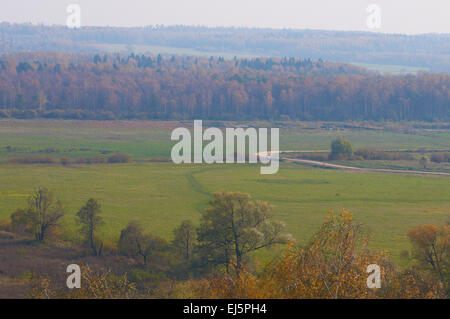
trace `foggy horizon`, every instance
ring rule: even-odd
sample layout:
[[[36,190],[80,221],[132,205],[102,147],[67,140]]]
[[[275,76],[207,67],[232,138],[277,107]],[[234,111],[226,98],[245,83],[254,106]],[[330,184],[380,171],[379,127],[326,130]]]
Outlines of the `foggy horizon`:
[[[127,1],[115,0],[106,1],[102,0],[92,1],[83,0],[75,1],[38,0],[31,2],[27,0],[18,0],[11,3],[0,2],[0,22],[16,23],[20,24],[29,23],[36,25],[64,25],[68,15],[66,9],[69,4],[75,3],[81,6],[81,25],[88,27],[125,27],[172,26],[178,25],[215,28],[228,27],[242,28],[274,29],[344,31],[366,32],[415,35],[432,33],[439,34],[450,34],[450,21],[447,16],[450,11],[450,3],[439,0],[431,0],[426,2],[399,0],[394,3],[386,0],[370,1],[348,0],[341,4],[331,0],[321,0],[312,2],[281,0],[275,4],[268,0],[248,0],[244,2],[236,0],[230,0],[226,2],[213,0],[195,0],[187,2],[180,0],[170,0],[162,2],[153,1],[131,0]],[[366,21],[369,14],[366,10],[370,4],[377,4],[381,9],[381,29],[371,29],[367,27]]]

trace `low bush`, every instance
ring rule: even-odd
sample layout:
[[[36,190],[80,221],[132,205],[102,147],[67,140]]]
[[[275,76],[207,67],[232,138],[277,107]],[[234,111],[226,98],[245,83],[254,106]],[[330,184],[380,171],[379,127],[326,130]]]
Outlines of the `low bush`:
[[[444,153],[438,153],[432,154],[430,160],[433,162],[437,163],[441,163],[450,162],[450,152],[446,152]]]
[[[368,148],[358,149],[354,154],[354,155],[365,160],[413,160],[414,158],[410,153],[394,152],[392,152],[380,151]]]
[[[96,156],[94,157],[88,157],[78,158],[74,159],[74,163],[77,164],[89,164],[87,165],[96,164],[103,164],[107,162],[106,158],[103,156]]]
[[[13,164],[54,164],[57,162],[52,158],[48,157],[36,156],[28,155],[30,156],[25,156],[15,157],[8,160],[8,163]]]
[[[128,163],[132,162],[132,158],[129,155],[121,153],[116,153],[116,154],[109,156],[107,161],[112,164],[117,163]]]
[[[11,222],[6,220],[2,221],[0,221],[0,231],[4,231],[7,232],[11,231]]]
[[[70,163],[70,159],[66,158],[67,157],[64,157],[60,158],[60,161],[61,165],[66,166],[68,166]]]
[[[47,148],[45,149],[36,151],[39,153],[57,153],[61,152],[57,149],[53,148]]]

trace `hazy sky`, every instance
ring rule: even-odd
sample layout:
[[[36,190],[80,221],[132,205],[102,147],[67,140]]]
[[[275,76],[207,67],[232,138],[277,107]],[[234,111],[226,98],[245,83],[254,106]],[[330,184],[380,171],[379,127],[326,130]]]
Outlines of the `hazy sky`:
[[[330,29],[337,30],[369,30],[366,24],[368,14],[365,9],[372,3],[376,4],[382,9],[381,20],[381,28],[372,31],[391,33],[406,33],[410,34],[431,32],[450,33],[450,0],[66,0],[0,0],[0,21],[15,22],[26,22],[50,24],[65,24],[67,17],[66,8],[68,4],[75,3],[81,6],[81,25],[112,26],[137,26],[163,24],[168,25],[179,24],[217,26],[238,26],[288,28]]]

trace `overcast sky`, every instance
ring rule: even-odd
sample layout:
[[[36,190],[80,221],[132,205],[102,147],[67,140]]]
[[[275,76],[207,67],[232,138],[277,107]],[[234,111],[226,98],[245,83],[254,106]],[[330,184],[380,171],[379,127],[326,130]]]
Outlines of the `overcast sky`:
[[[217,26],[236,26],[340,30],[369,30],[388,33],[404,33],[411,34],[435,32],[450,33],[450,0],[257,0],[67,0],[0,0],[0,21],[15,22],[26,22],[50,24],[64,24],[67,18],[66,7],[73,2],[81,6],[81,24],[92,26],[138,26],[162,24],[167,25],[179,24]],[[372,3],[376,4],[382,9],[381,18],[381,29],[368,29],[366,22],[368,15],[366,8]]]

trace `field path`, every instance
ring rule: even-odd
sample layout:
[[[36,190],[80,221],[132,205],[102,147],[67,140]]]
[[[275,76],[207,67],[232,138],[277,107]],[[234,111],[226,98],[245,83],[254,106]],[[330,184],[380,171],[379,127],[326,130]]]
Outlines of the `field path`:
[[[368,168],[364,168],[335,164],[311,160],[301,159],[284,158],[280,156],[280,160],[291,162],[300,163],[309,165],[313,166],[331,168],[349,170],[361,172],[389,173],[393,173],[415,175],[431,175],[446,176],[450,176],[450,173],[442,172],[415,171],[406,170],[384,169]],[[286,151],[277,151],[278,154],[285,153],[294,153],[300,151],[291,150]],[[267,156],[267,152],[256,153],[259,156]]]

